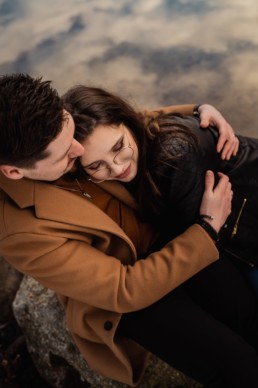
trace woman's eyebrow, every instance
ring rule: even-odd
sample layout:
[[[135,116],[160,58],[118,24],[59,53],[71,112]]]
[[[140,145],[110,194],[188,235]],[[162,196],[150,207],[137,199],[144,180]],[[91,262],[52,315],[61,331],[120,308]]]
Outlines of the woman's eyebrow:
[[[115,148],[116,148],[118,144],[119,146],[119,142],[120,144],[124,137],[124,134],[122,134],[115,144],[113,146],[111,149],[111,151]]]

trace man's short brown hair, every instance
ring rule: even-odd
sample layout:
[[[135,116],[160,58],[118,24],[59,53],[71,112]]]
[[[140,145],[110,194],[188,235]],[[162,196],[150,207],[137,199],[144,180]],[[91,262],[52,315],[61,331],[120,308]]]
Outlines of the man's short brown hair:
[[[56,90],[51,87],[51,81],[42,81],[42,77],[34,78],[26,74],[21,74],[7,74],[0,77],[0,165],[7,164],[25,168],[33,167],[36,161],[44,159],[47,155],[46,149],[50,142],[54,140],[61,130],[64,118],[63,111],[63,103]]]

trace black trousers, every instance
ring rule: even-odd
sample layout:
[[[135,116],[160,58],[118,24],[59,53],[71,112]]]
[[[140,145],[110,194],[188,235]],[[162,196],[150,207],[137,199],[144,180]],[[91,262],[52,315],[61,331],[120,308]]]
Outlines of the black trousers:
[[[258,388],[258,307],[256,298],[244,277],[239,270],[230,259],[226,257],[211,265],[156,303],[143,310],[123,315],[119,328],[122,335],[134,340],[172,366],[210,388]]]

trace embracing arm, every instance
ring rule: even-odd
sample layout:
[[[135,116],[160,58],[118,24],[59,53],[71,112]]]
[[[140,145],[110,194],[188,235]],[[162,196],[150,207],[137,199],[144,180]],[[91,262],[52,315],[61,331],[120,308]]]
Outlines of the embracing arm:
[[[55,235],[52,229],[51,237],[46,235],[20,233],[3,239],[0,244],[1,252],[8,262],[19,270],[36,279],[45,286],[57,292],[57,293],[101,309],[123,313],[140,309],[152,304],[218,258],[218,253],[215,245],[200,226],[194,225],[174,241],[169,242],[163,249],[150,255],[146,259],[137,261],[131,264],[122,264],[119,259],[98,249],[92,238],[88,234],[88,242]],[[116,251],[119,240],[113,242]],[[32,247],[37,247],[36,252]]]
[[[1,217],[0,240],[0,254],[12,265],[20,271],[36,279],[45,286],[60,294],[83,303],[106,310],[117,312],[125,312],[134,311],[145,307],[155,302],[211,263],[218,259],[218,252],[212,240],[200,225],[194,225],[189,228],[179,237],[171,241],[159,251],[154,252],[144,259],[137,259],[132,242],[121,229],[118,225],[91,203],[69,192],[40,185],[40,190],[36,191],[39,203],[35,210],[33,205],[21,208],[5,194],[0,193],[0,213]],[[131,217],[126,217],[122,223],[131,223],[133,217],[141,225],[132,211]],[[66,217],[55,210],[62,198],[62,205],[59,210],[65,209]],[[44,192],[48,200],[39,200]],[[142,240],[146,231],[141,228]],[[54,199],[50,196],[51,190],[55,194]],[[119,202],[119,207],[124,205]],[[91,222],[86,221],[90,218]]]
[[[144,259],[137,259],[131,242],[118,226],[109,232],[99,228],[89,228],[67,223],[36,218],[33,209],[17,209],[15,203],[7,200],[1,203],[0,212],[3,216],[0,240],[0,251],[2,256],[12,265],[20,271],[34,278],[47,287],[62,295],[100,309],[123,313],[133,311],[147,307],[161,298],[204,268],[218,259],[219,254],[214,242],[203,228],[196,224],[188,228],[185,232],[175,239],[170,241],[161,249],[152,253]],[[226,203],[227,193],[223,193],[218,196],[216,190],[213,191],[213,184],[211,180],[206,186],[206,197],[203,204],[205,211],[211,212],[215,203],[220,199],[220,212],[222,207],[221,203]],[[103,218],[95,218],[95,225],[103,224]],[[95,214],[85,210],[86,204],[80,209],[88,218],[88,213]],[[228,214],[226,210],[224,220]]]
[[[196,105],[192,104],[186,104],[184,105],[173,105],[159,108],[154,110],[154,115],[161,111],[165,113],[179,113],[183,115],[193,115],[194,111]]]
[[[219,133],[218,142],[216,148],[218,153],[220,153],[222,160],[229,160],[231,156],[236,156],[239,146],[239,139],[235,136],[233,128],[231,126],[217,109],[211,105],[207,104],[193,105],[195,104],[188,104],[186,105],[174,105],[163,107],[153,110],[146,110],[144,113],[148,115],[155,116],[161,111],[165,113],[179,113],[188,116],[192,115],[200,117],[200,125],[202,128],[206,128],[210,126],[214,127]]]

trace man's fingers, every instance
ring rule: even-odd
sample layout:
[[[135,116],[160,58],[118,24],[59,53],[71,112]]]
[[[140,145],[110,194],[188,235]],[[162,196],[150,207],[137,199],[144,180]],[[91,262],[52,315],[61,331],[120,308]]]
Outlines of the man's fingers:
[[[234,157],[237,153],[239,148],[239,140],[236,136],[235,141],[235,143],[233,153]]]
[[[228,136],[227,135],[223,133],[222,135],[221,133],[218,139],[217,147],[217,151],[218,153],[221,152],[221,151],[225,145],[227,141]]]
[[[221,158],[224,160],[229,160],[232,155],[235,148],[235,143],[226,143],[221,154]]]
[[[220,172],[218,172],[219,177],[219,181],[215,189],[216,190],[222,190],[226,192],[228,191],[226,190],[231,190],[231,186],[232,186],[229,180],[229,177],[226,175]]]
[[[211,191],[213,190],[215,182],[214,174],[211,170],[207,170],[206,172],[205,179],[205,189]]]
[[[222,160],[229,160],[232,155],[235,156],[237,153],[239,146],[239,140],[238,138],[234,136],[229,139],[226,140],[222,148],[221,157]],[[219,149],[218,145],[220,144],[218,143],[217,147],[217,151]]]
[[[207,128],[209,124],[209,119],[205,116],[201,118],[200,122],[200,126],[203,128]]]

